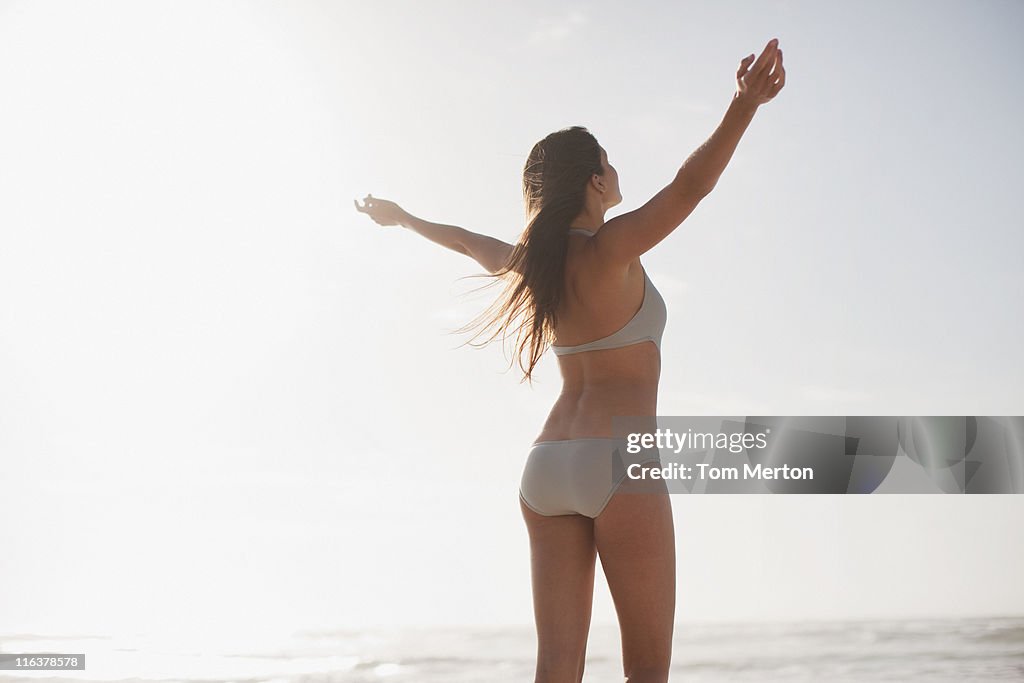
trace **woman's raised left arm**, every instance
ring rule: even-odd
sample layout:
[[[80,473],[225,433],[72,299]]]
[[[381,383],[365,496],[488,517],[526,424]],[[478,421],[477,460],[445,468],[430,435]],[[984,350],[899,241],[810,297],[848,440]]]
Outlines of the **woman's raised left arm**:
[[[355,205],[357,210],[367,214],[378,224],[384,226],[401,225],[440,245],[473,258],[490,273],[495,273],[506,264],[513,250],[512,245],[492,237],[470,231],[460,227],[429,222],[412,215],[393,202],[368,195],[361,208],[356,200]]]

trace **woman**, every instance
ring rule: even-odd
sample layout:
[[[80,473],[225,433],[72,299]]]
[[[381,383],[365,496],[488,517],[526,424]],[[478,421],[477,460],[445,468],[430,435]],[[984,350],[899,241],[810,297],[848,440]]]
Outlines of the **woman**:
[[[526,381],[548,345],[556,352],[564,387],[527,457],[520,488],[520,505],[530,540],[534,607],[538,638],[537,682],[581,682],[591,615],[595,560],[599,555],[620,623],[625,677],[629,683],[667,682],[670,665],[675,601],[675,560],[672,512],[668,495],[623,495],[622,454],[614,450],[613,416],[656,416],[660,365],[660,342],[666,319],[665,305],[638,258],[666,238],[715,186],[758,107],[774,98],[786,82],[781,51],[773,38],[755,60],[753,54],[740,61],[735,95],[718,129],[683,165],[671,183],[640,208],[605,222],[605,211],[621,202],[617,172],[596,140],[584,127],[572,127],[553,133],[535,145],[524,168],[524,191],[529,222],[516,246],[457,227],[430,223],[410,215],[394,203],[368,196],[360,210],[381,225],[402,225],[435,242],[476,259],[493,276],[509,282],[502,297],[468,328],[486,322],[499,327],[485,343],[508,331],[517,319],[518,358]]]

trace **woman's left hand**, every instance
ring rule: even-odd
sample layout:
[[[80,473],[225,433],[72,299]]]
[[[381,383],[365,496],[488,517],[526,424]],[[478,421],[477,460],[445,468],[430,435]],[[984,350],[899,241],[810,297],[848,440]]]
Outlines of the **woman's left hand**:
[[[359,211],[366,214],[379,225],[384,226],[388,226],[401,225],[410,216],[407,212],[394,202],[384,199],[374,198],[369,193],[364,200],[364,206],[360,207],[358,200],[354,200],[355,208]]]

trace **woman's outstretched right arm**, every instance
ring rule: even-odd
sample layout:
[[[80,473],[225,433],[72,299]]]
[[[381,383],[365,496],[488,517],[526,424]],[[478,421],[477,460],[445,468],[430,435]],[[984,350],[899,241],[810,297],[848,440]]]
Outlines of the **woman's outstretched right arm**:
[[[782,63],[782,51],[777,48],[777,40],[772,39],[755,62],[753,54],[743,59],[736,74],[737,90],[722,121],[708,140],[689,156],[671,183],[640,208],[609,220],[594,239],[595,251],[602,260],[621,264],[629,262],[646,252],[666,237],[688,217],[704,197],[714,189],[759,106],[773,99],[785,83],[785,73]]]

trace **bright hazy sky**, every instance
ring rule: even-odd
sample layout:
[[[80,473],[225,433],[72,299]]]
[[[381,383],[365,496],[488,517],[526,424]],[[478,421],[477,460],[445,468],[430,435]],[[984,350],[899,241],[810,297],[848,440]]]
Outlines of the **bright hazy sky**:
[[[529,558],[516,495],[522,464],[560,387],[553,355],[544,357],[533,388],[519,383],[498,343],[478,352],[448,332],[480,311],[495,293],[468,295],[480,266],[400,228],[379,228],[351,205],[368,193],[394,200],[416,215],[514,241],[523,226],[520,171],[532,144],[553,130],[579,123],[594,132],[619,171],[624,202],[607,216],[634,209],[665,185],[726,112],[739,60],[779,36],[788,72],[786,89],[758,113],[712,196],[643,262],[668,304],[659,410],[660,415],[1024,415],[1022,230],[1019,37],[1024,33],[1024,5],[1016,2],[787,2],[657,3],[0,2],[0,459],[4,473],[0,510],[0,632],[150,627],[231,630],[255,624],[531,623]],[[676,496],[681,621],[1024,613],[1023,496],[878,496],[854,497]],[[599,578],[594,621],[615,620],[607,589]]]

